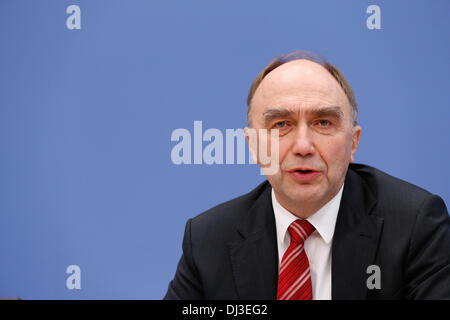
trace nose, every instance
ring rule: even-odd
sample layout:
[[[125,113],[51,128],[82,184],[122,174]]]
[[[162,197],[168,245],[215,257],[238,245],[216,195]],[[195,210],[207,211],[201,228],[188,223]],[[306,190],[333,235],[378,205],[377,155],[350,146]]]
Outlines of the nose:
[[[295,156],[299,156],[304,157],[312,156],[316,151],[314,146],[313,139],[313,134],[310,130],[307,125],[302,124],[297,127],[294,136],[293,134],[292,151]]]

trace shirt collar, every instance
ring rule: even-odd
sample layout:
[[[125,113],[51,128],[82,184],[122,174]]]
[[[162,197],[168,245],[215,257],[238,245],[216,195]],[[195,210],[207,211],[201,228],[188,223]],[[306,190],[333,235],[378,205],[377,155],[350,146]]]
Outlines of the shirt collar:
[[[340,205],[344,185],[343,184],[338,193],[328,202],[306,220],[313,225],[325,243],[329,244],[333,237],[338,212]],[[276,223],[277,235],[279,241],[284,241],[287,234],[287,229],[291,223],[299,218],[287,210],[277,201],[274,190],[272,189],[271,194]]]

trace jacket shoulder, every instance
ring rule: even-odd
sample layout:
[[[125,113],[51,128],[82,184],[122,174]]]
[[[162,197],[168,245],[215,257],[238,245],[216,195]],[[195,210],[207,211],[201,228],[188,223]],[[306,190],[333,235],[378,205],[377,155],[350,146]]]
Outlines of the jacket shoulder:
[[[219,228],[223,229],[229,227],[236,227],[241,220],[252,207],[256,201],[270,185],[267,180],[259,185],[254,189],[248,193],[230,200],[217,205],[207,210],[192,218],[192,224],[197,228],[204,229],[202,228],[210,229]]]
[[[430,192],[416,185],[393,176],[383,171],[367,165],[359,164],[351,164],[349,170],[356,174],[371,191],[380,204],[385,207],[402,209],[401,211],[405,210],[418,209],[426,199],[433,195]]]

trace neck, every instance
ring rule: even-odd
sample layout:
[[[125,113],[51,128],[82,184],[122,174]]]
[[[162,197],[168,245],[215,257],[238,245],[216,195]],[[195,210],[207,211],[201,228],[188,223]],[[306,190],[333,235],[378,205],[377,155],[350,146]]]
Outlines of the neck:
[[[283,196],[275,191],[275,197],[279,204],[291,213],[299,218],[306,219],[313,215],[338,194],[340,187],[336,192],[330,193],[332,194],[319,201],[300,201],[302,202],[297,201],[293,201]]]
[[[308,204],[304,202],[302,203],[297,203],[290,201],[284,201],[275,191],[275,194],[276,198],[280,205],[294,215],[300,218],[305,219],[309,218],[311,216],[321,208],[326,202],[322,204]]]

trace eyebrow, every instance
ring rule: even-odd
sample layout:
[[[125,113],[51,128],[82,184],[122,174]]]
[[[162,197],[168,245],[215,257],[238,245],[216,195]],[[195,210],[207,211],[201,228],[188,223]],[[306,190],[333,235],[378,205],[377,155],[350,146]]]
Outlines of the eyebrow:
[[[339,106],[329,106],[325,107],[322,107],[309,110],[306,113],[315,117],[324,118],[328,117],[332,117],[342,121],[344,117],[344,114]],[[274,108],[268,110],[263,113],[264,123],[266,126],[276,119],[292,117],[296,113],[292,110],[287,108],[282,107],[280,108]]]
[[[311,114],[317,117],[333,117],[339,119],[337,120],[341,120],[344,118],[344,114],[339,106],[330,106],[328,107],[323,107],[316,109],[311,110]]]

